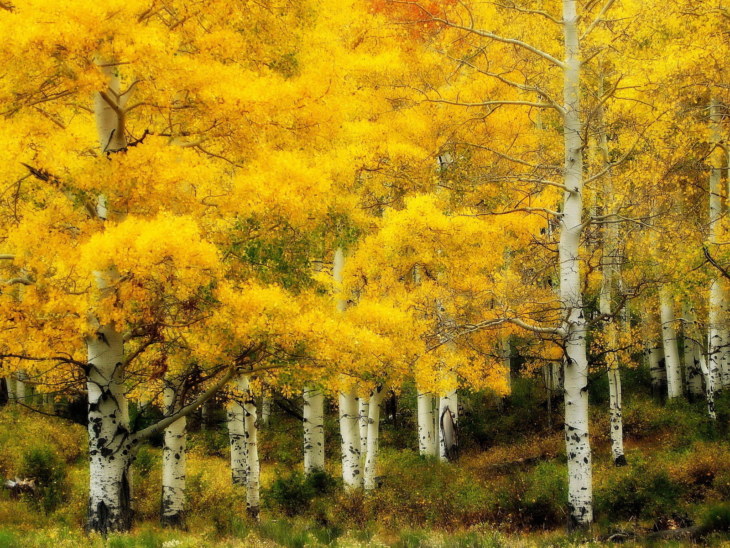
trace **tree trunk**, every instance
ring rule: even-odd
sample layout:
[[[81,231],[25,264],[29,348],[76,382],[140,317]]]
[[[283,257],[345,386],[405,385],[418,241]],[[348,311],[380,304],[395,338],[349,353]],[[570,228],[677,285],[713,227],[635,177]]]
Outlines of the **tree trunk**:
[[[15,378],[15,388],[14,392],[15,396],[15,400],[19,402],[27,405],[31,402],[28,401],[28,393],[26,384],[23,380],[27,377],[23,371],[17,371]]]
[[[359,427],[360,445],[362,457],[366,456],[368,444],[368,435],[369,413],[370,400],[366,397],[361,397],[358,401]]]
[[[246,496],[247,512],[250,517],[258,519],[260,508],[260,465],[257,442],[258,434],[256,399],[250,387],[250,380],[248,375],[242,375],[239,379],[239,390],[243,393],[244,403],[244,425],[246,445],[247,464],[246,471]]]
[[[344,484],[347,489],[353,489],[362,487],[361,460],[361,453],[359,431],[359,412],[357,400],[353,390],[348,393],[339,393],[339,416],[341,440],[342,474]]]
[[[309,386],[304,389],[303,423],[304,433],[304,471],[306,475],[318,470],[325,470],[324,423],[324,396],[320,390],[312,386]]]
[[[248,461],[244,422],[244,408],[243,403],[235,398],[232,398],[227,407],[227,417],[230,451],[232,481],[234,485],[245,486]]]
[[[446,395],[441,397],[439,403],[438,427],[439,435],[439,456],[442,461],[451,461],[456,459],[458,455],[458,398],[457,391],[453,390]]]
[[[430,393],[422,392],[419,389],[417,398],[418,414],[418,427],[419,451],[420,455],[435,456],[438,454],[438,444],[436,434],[436,417],[434,411],[434,404],[433,397]]]
[[[8,395],[8,403],[16,403],[17,401],[16,385],[16,381],[13,375],[9,375],[11,376],[6,377],[6,383]]]
[[[681,368],[678,350],[673,303],[671,295],[666,288],[662,288],[660,294],[662,333],[665,363],[667,378],[667,395],[669,399],[677,398],[682,396]]]
[[[103,327],[98,330],[96,336],[87,339],[89,369],[87,374],[89,451],[90,467],[90,488],[87,521],[87,529],[105,535],[110,532],[128,530],[131,526],[132,515],[131,504],[131,489],[129,469],[135,448],[129,436],[129,423],[123,384],[123,340],[121,334],[111,327]]]
[[[270,419],[272,407],[272,397],[268,394],[264,394],[261,399],[261,415],[260,422],[262,426],[268,426]]]
[[[691,337],[694,342],[694,355],[695,361],[704,381],[705,389],[705,395],[707,403],[708,415],[711,420],[716,420],[716,415],[714,398],[715,392],[715,384],[716,380],[711,373],[706,359],[702,350],[702,346],[699,342],[699,330],[697,326],[696,318],[694,308],[688,309],[688,317],[687,326]]]
[[[186,450],[187,434],[186,430],[187,418],[182,417],[167,427],[164,432],[164,440],[162,462],[162,490],[161,519],[162,525],[172,527],[185,528],[186,476]],[[175,387],[168,380],[163,393],[166,414],[170,415],[176,412],[181,406],[181,402],[177,402]]]
[[[700,365],[700,359],[702,352],[702,347],[696,334],[697,329],[695,328],[696,320],[693,308],[689,303],[685,303],[683,328],[684,334],[684,349],[685,365],[688,393],[693,401],[704,395],[702,371]]]
[[[366,451],[364,481],[364,490],[373,490],[376,486],[376,474],[378,451],[379,437],[380,409],[381,403],[386,392],[385,387],[381,386],[375,389],[370,398],[367,408],[369,413],[367,422],[366,445]]]
[[[580,241],[583,228],[583,151],[580,97],[580,44],[576,0],[563,0],[563,22],[565,51],[564,68],[564,185],[569,190],[564,193],[563,213],[560,218],[559,262],[560,266],[560,298],[563,311],[563,329],[565,350],[564,379],[566,448],[569,479],[568,491],[570,522],[572,527],[587,527],[593,522],[592,493],[592,460],[588,429],[588,401],[587,386],[588,368],[586,342],[586,323],[582,302],[580,268]]]

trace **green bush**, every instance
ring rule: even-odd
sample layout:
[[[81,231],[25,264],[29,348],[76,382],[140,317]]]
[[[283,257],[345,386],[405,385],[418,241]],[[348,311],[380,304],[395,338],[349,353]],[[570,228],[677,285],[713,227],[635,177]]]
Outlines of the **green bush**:
[[[305,513],[309,508],[314,498],[331,492],[337,484],[336,480],[323,471],[317,471],[305,476],[299,472],[295,472],[285,477],[279,476],[275,479],[270,488],[264,491],[264,498],[266,503],[271,506],[280,508],[289,517]]]
[[[523,524],[533,527],[547,527],[558,526],[567,522],[567,501],[568,497],[567,472],[565,465],[552,462],[544,462],[539,464],[527,474],[526,479],[527,488],[522,496],[518,498]]]
[[[730,503],[723,503],[710,506],[706,509],[702,516],[701,523],[702,530],[707,533],[719,531],[726,532],[730,531]]]
[[[33,499],[45,512],[51,512],[67,499],[68,489],[66,478],[66,469],[63,461],[50,447],[34,447],[24,453],[20,475],[24,478],[33,478],[36,482],[36,491]]]
[[[682,493],[681,485],[671,478],[666,470],[657,465],[653,467],[639,460],[627,467],[613,468],[603,483],[594,489],[596,513],[611,520],[644,518],[654,520],[675,515],[680,505]]]

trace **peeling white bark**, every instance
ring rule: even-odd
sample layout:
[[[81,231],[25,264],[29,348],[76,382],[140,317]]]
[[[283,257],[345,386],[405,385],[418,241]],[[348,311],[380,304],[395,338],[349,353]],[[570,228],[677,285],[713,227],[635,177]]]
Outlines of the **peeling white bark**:
[[[261,399],[261,416],[260,421],[262,426],[268,426],[270,419],[272,407],[272,398],[269,394],[264,394]]]
[[[248,463],[247,448],[244,424],[244,407],[242,402],[234,398],[228,403],[227,410],[227,421],[229,438],[232,480],[233,484],[242,486],[246,485],[246,476]]]
[[[361,452],[363,457],[366,455],[366,449],[368,446],[368,435],[369,413],[370,399],[366,397],[358,398],[359,430]]]
[[[88,417],[90,476],[90,488],[87,521],[87,529],[103,533],[128,530],[131,526],[131,487],[129,467],[136,448],[130,438],[129,427],[128,406],[124,390],[124,360],[123,337],[112,325],[100,326],[94,317],[89,320],[97,333],[87,338],[88,368],[86,375],[88,395]],[[123,112],[119,103],[113,106],[103,99],[100,93],[95,96],[94,113],[102,152],[118,151],[126,146]],[[108,88],[117,98],[120,85],[116,67],[109,66],[101,68],[108,80]],[[101,272],[95,272],[98,291],[110,291]],[[119,100],[108,98],[113,102]]]
[[[684,361],[688,392],[691,397],[695,398],[704,395],[702,371],[700,365],[700,359],[703,349],[696,334],[698,331],[696,328],[696,319],[694,311],[689,303],[685,303],[683,328],[684,334]]]
[[[324,397],[321,390],[313,386],[309,386],[304,389],[303,423],[304,433],[304,471],[306,475],[318,470],[324,470],[325,466],[324,427]]]
[[[457,391],[453,390],[440,398],[439,403],[438,423],[439,441],[439,456],[441,461],[450,461],[455,459],[458,454],[458,398]]]
[[[730,371],[726,355],[726,346],[730,343],[727,332],[725,312],[728,306],[727,284],[723,278],[719,276],[711,282],[708,309],[708,377],[709,385],[706,390],[713,393],[723,387],[726,381],[725,377]],[[723,214],[722,199],[723,191],[721,183],[721,165],[718,152],[713,150],[712,159],[712,168],[709,180],[709,244],[715,244],[720,241],[722,229],[721,222]],[[713,99],[710,105],[710,111],[712,138],[716,144],[721,140],[720,128],[721,118],[717,102]]]
[[[16,382],[15,378],[11,375],[11,376],[6,377],[6,383],[8,394],[8,399],[11,404],[17,402],[16,386]]]
[[[672,298],[667,288],[663,288],[660,292],[661,318],[662,324],[662,334],[665,364],[667,377],[667,395],[669,399],[677,398],[682,396],[681,367],[679,357],[673,305]]]
[[[246,502],[248,515],[258,520],[260,509],[260,465],[257,440],[258,436],[256,397],[250,387],[250,380],[248,375],[242,375],[239,379],[239,389],[244,396],[244,425],[246,444],[247,463],[246,472]]]
[[[419,451],[420,455],[437,456],[438,452],[438,443],[436,433],[436,416],[434,408],[433,394],[422,392],[419,389],[417,398],[418,414],[418,431]]]
[[[342,478],[346,489],[361,488],[363,483],[361,471],[361,454],[359,430],[359,414],[358,401],[353,388],[347,393],[339,393],[339,419],[341,442]],[[345,259],[343,249],[339,248],[335,251],[333,266],[333,278],[336,284],[340,285],[343,281],[343,272]],[[337,312],[343,313],[346,308],[346,300],[340,296],[336,301]]]
[[[167,427],[164,432],[164,440],[162,460],[162,489],[161,520],[164,526],[184,527],[185,523],[186,483],[186,450],[187,434],[186,429],[187,421],[186,417],[182,417]],[[181,406],[176,400],[176,389],[169,381],[164,389],[163,395],[166,415],[170,415],[176,412]]]
[[[342,474],[344,484],[347,489],[354,489],[362,487],[360,435],[359,437],[359,411],[356,397],[353,391],[339,394],[339,409],[341,442]]]
[[[376,486],[376,475],[379,440],[380,408],[383,398],[386,392],[385,387],[379,386],[373,392],[370,398],[367,408],[369,413],[367,421],[366,448],[365,468],[364,477],[364,490],[373,490]]]
[[[593,522],[592,491],[592,460],[589,436],[587,381],[588,369],[586,342],[586,321],[583,311],[580,270],[580,241],[583,228],[583,151],[580,97],[580,43],[576,0],[563,0],[563,20],[565,55],[563,84],[564,114],[564,185],[568,189],[564,194],[563,213],[560,218],[559,260],[560,268],[560,298],[563,311],[563,325],[565,350],[564,381],[566,449],[569,479],[568,491],[570,520],[574,527],[586,527]]]
[[[129,437],[129,419],[126,410],[123,380],[123,340],[121,334],[109,326],[99,329],[96,335],[87,339],[89,369],[87,374],[90,483],[87,529],[105,534],[109,532],[129,530],[131,524],[131,487],[129,479],[129,469],[135,448]]]

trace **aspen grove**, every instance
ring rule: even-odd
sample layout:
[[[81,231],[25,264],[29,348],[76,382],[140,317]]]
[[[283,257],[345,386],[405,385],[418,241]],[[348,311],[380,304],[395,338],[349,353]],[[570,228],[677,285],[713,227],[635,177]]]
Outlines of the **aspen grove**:
[[[102,542],[153,521],[192,545],[214,545],[241,532],[242,545],[340,545],[431,546],[542,545],[529,532],[569,530],[574,539],[641,542],[647,537],[713,542],[730,529],[730,245],[730,81],[730,5],[724,0],[525,0],[482,2],[467,0],[73,0],[0,0],[0,115],[0,431],[0,470],[6,482],[0,497],[0,545],[6,515],[44,511],[46,516],[67,515],[80,538]],[[32,421],[59,434],[34,436],[12,427]],[[414,527],[429,527],[422,537],[393,536]],[[66,456],[82,425],[85,446]]]

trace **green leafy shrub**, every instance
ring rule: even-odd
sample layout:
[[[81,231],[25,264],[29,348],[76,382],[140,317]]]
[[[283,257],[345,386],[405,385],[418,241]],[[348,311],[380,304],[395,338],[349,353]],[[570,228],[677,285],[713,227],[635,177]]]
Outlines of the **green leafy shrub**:
[[[30,449],[24,454],[20,474],[24,478],[34,478],[36,483],[36,491],[33,498],[45,512],[51,512],[61,505],[67,498],[68,490],[66,479],[66,469],[63,460],[49,447],[35,447]]]
[[[642,518],[647,519],[656,519],[675,515],[679,507],[683,493],[682,487],[676,480],[672,479],[666,469],[657,464],[653,466],[639,460],[627,467],[613,468],[601,484],[594,488],[596,513],[613,520]]]
[[[730,531],[730,503],[723,503],[710,506],[704,511],[701,520],[701,527],[704,532],[715,532],[719,531],[726,532]]]
[[[267,504],[282,509],[287,516],[293,516],[305,513],[309,509],[313,499],[318,496],[331,492],[337,484],[336,480],[323,471],[316,471],[306,476],[299,472],[295,472],[285,477],[279,476],[275,479],[270,488],[264,491],[264,497]]]
[[[526,475],[526,481],[527,487],[522,496],[517,499],[520,513],[524,524],[533,527],[547,527],[558,526],[567,522],[566,502],[568,497],[567,472],[565,465],[553,462],[542,462]]]

